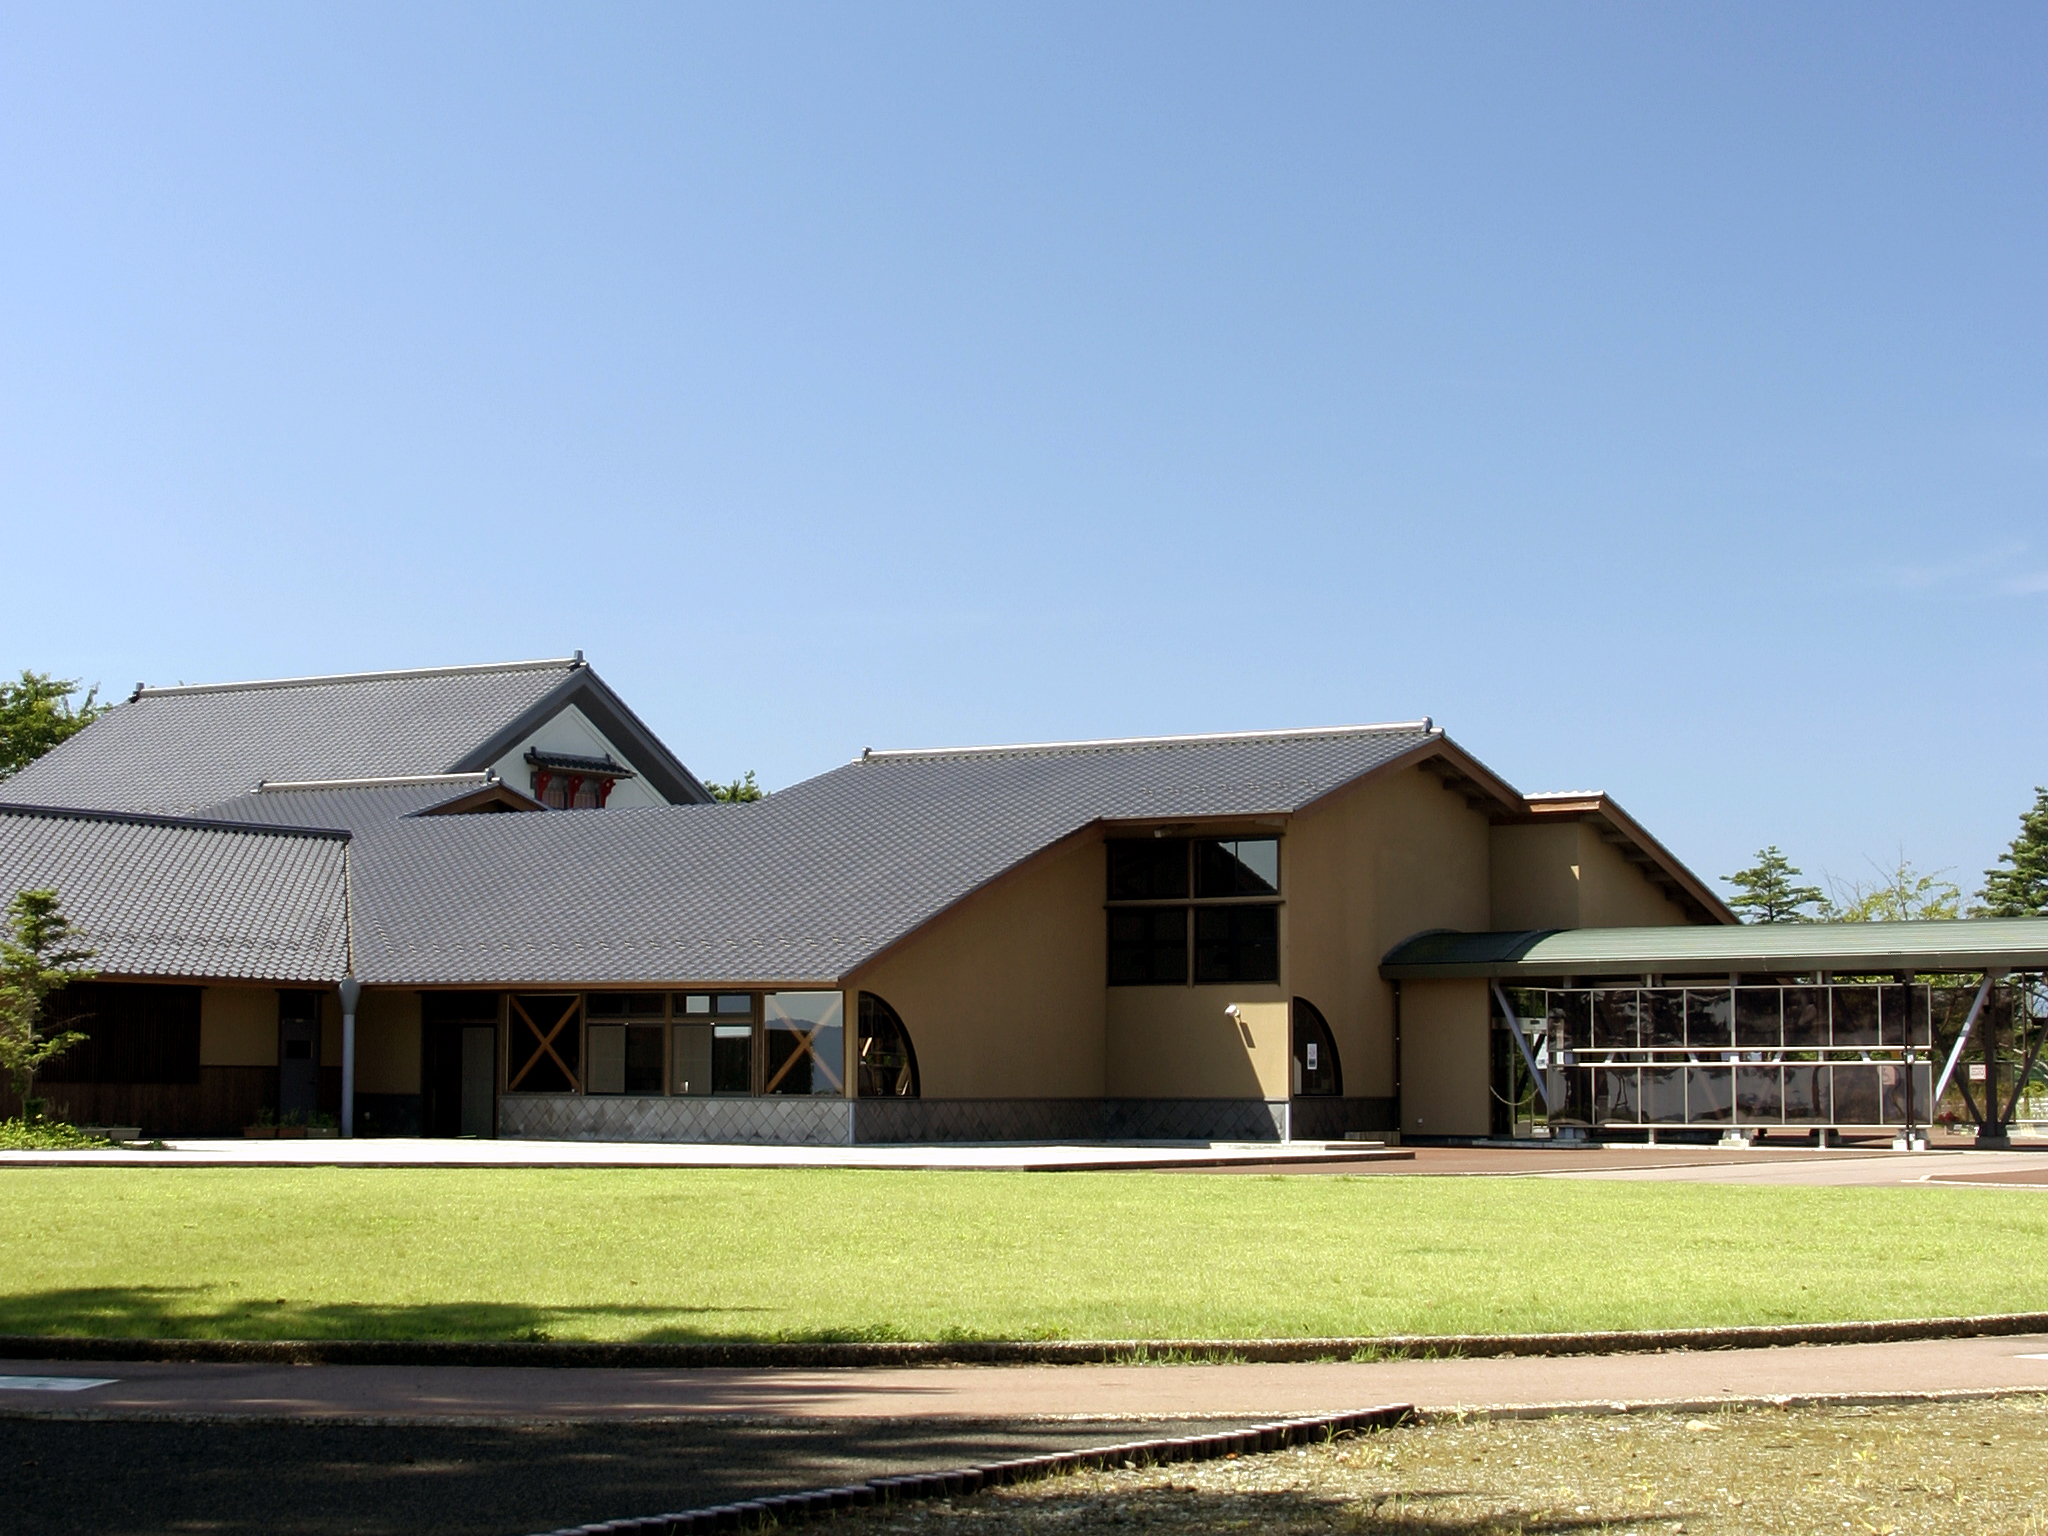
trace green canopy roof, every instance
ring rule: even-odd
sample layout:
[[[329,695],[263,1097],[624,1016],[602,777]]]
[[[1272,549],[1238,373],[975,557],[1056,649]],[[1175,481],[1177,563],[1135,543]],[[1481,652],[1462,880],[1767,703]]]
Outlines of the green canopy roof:
[[[1541,979],[1565,976],[1766,974],[1835,971],[1859,973],[2048,969],[2048,917],[1915,922],[1599,928],[1482,933],[1439,931],[1420,934],[1395,947],[1383,960],[1380,973],[1389,980],[1472,977]]]

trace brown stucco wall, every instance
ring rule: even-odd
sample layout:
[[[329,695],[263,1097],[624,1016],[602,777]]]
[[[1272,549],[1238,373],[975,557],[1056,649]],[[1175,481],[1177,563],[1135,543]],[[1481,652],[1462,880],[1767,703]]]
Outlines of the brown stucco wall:
[[[411,1094],[421,1092],[421,1005],[419,992],[408,990],[366,991],[358,1004],[356,1050],[356,1088],[359,1093]]]
[[[1163,1098],[1286,1098],[1291,1047],[1287,995],[1283,987],[1272,986],[1107,987],[1107,1093],[1114,1097]],[[1241,1011],[1235,1022],[1224,1010],[1234,1003]]]
[[[1403,983],[1402,1000],[1403,1101],[1401,1129],[1404,1135],[1441,1136],[1481,1136],[1490,1129],[1487,1042],[1488,1021],[1487,984],[1480,980]]]
[[[1691,922],[1686,913],[1646,879],[1641,869],[1628,861],[1617,848],[1603,840],[1595,827],[1582,823],[1578,825],[1580,877],[1579,927],[1671,926]]]
[[[1575,821],[1550,824],[1493,827],[1492,928],[1498,930],[1552,928],[1678,925],[1692,920],[1671,901],[1611,844],[1607,843],[1594,825]]]
[[[202,990],[200,1004],[200,1066],[244,1066],[275,1067],[278,1063],[279,1028],[277,990],[271,987],[209,986]]]
[[[1489,924],[1489,820],[1427,771],[1415,767],[1355,785],[1295,817],[1282,846],[1283,890],[1288,903],[1283,933],[1283,985],[1288,996],[1302,995],[1324,1014],[1336,1039],[1346,1095],[1384,1097],[1394,1093],[1392,990],[1377,972],[1383,955],[1402,939],[1431,928],[1484,929]]]
[[[848,990],[874,991],[895,1009],[911,1035],[925,1097],[1094,1097],[1104,1093],[1105,940],[1103,855],[1100,837],[1091,831],[1064,842],[974,895],[847,979]]]

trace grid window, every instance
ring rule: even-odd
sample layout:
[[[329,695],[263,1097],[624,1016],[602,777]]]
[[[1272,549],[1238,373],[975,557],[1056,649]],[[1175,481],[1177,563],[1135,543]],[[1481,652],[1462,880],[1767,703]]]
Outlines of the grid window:
[[[1108,917],[1108,980],[1111,985],[1185,985],[1188,974],[1187,907],[1111,908]]]
[[[1112,839],[1107,842],[1108,896],[1111,901],[1175,899],[1188,897],[1188,840],[1177,838]]]
[[[1278,905],[1262,904],[1194,908],[1196,985],[1274,983],[1279,980],[1278,945]]]

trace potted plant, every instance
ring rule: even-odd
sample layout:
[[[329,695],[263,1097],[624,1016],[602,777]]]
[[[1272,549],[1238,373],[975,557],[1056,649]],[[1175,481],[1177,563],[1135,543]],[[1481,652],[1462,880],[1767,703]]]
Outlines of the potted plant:
[[[308,1138],[336,1139],[340,1133],[337,1116],[326,1112],[316,1112],[308,1118],[305,1134]]]
[[[281,1139],[302,1138],[307,1134],[303,1111],[294,1110],[284,1114],[275,1134]]]
[[[246,1139],[273,1139],[278,1134],[272,1111],[266,1106],[257,1108],[255,1123],[245,1127],[243,1133]]]

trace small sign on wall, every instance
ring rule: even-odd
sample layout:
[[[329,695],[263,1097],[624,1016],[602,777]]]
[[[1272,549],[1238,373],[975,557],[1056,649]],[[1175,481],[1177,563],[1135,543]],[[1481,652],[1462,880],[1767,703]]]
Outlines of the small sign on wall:
[[[1987,1080],[1987,1067],[1985,1063],[1969,1063],[1967,1069],[1968,1080],[1972,1082],[1983,1082]]]

